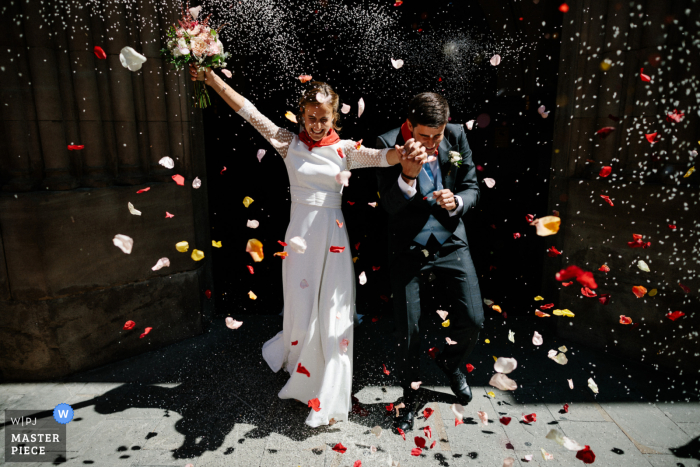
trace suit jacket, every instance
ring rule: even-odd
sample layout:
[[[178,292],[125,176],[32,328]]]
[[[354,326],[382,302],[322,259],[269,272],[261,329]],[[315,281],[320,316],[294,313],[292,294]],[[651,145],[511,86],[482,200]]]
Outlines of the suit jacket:
[[[461,215],[450,217],[447,210],[435,204],[431,206],[422,196],[419,181],[415,180],[417,192],[411,199],[406,199],[397,182],[403,168],[400,164],[387,168],[377,170],[378,183],[380,196],[380,204],[389,215],[388,224],[389,246],[389,262],[392,263],[397,254],[407,247],[427,222],[431,214],[448,230],[467,244],[466,233],[463,218],[479,200],[479,188],[471,153],[463,126],[455,124],[447,124],[444,137],[438,148],[438,156],[443,186],[462,198],[463,208]],[[377,148],[391,148],[405,143],[399,127],[378,137]],[[449,163],[449,151],[456,151],[462,154],[462,164],[459,168]]]

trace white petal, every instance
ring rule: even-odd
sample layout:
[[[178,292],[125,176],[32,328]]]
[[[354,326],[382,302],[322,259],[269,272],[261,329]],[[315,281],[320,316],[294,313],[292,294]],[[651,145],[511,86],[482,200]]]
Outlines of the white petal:
[[[234,320],[233,318],[229,317],[228,316],[225,320],[226,324],[227,327],[233,330],[238,329],[243,323],[244,322]]]
[[[255,229],[259,227],[259,221],[255,220],[248,220],[247,223],[247,227]]]
[[[492,66],[496,66],[500,64],[501,60],[501,59],[500,55],[496,54],[490,60],[490,62]]]
[[[517,368],[517,362],[514,358],[510,358],[498,357],[494,365],[494,369],[499,373],[505,374],[509,374]]]
[[[165,167],[165,168],[172,169],[174,168],[174,161],[172,158],[165,156],[167,157],[164,157],[159,160],[159,164]]]
[[[421,387],[419,386],[423,383],[420,381],[416,382],[412,382],[411,385],[410,385],[413,390],[417,390]]]
[[[490,385],[502,390],[513,390],[517,389],[517,383],[513,380],[508,377],[504,374],[500,373],[495,373],[492,377],[489,382]]]
[[[316,95],[316,99],[318,103],[323,104],[325,104],[331,102],[332,96],[329,94],[318,92]]]
[[[200,5],[201,6],[194,7],[189,9],[189,11],[195,21],[197,18],[200,12],[201,12],[202,6]]]
[[[639,260],[637,264],[637,267],[641,270],[645,272],[650,272],[650,270],[647,264],[643,260]]]
[[[513,467],[514,465],[515,459],[511,457],[507,457],[509,458],[504,459],[503,467]]]
[[[447,311],[441,310],[436,310],[436,311],[443,321],[444,321],[449,313]]]
[[[465,125],[468,130],[472,130],[475,120],[469,120]]]
[[[129,254],[131,253],[133,246],[133,239],[125,235],[117,234],[113,239],[114,245],[121,249],[124,253]]]
[[[552,349],[548,351],[548,358],[553,358],[557,355],[557,351]]]
[[[483,302],[488,306],[492,306],[495,302],[489,299],[483,299]]]
[[[351,106],[347,104],[343,104],[341,108],[341,112],[344,114],[348,114],[350,112],[351,108]]]
[[[539,346],[543,344],[543,337],[536,331],[535,331],[533,336],[532,341],[534,345]]]
[[[459,420],[463,420],[465,413],[465,409],[462,405],[458,404],[452,404],[451,409],[455,415]]]
[[[359,281],[360,285],[362,285],[366,284],[367,280],[367,278],[365,273],[364,271],[360,273],[359,277]]]
[[[200,179],[197,177],[196,176],[192,183],[193,188],[196,189],[200,188],[202,183]]]
[[[361,117],[361,116],[365,109],[365,103],[363,99],[364,98],[360,98],[358,102],[358,118]]]
[[[292,249],[296,252],[302,254],[306,251],[307,247],[307,242],[302,238],[298,236],[296,236],[289,240],[289,244]]]
[[[574,387],[573,381],[572,379],[568,379],[569,386],[573,391]]]
[[[170,267],[170,262],[168,258],[166,257],[162,257],[164,258],[159,259],[157,263],[152,268],[153,272],[159,270],[164,267]]]
[[[404,64],[404,61],[401,59],[395,60],[392,58],[391,57],[391,62],[393,67],[397,69],[401,68]]]
[[[140,216],[142,214],[141,211],[135,209],[135,208],[131,202],[128,202],[128,208],[131,214]]]
[[[510,330],[509,331],[508,340],[514,343],[515,343],[514,336],[514,332]]]
[[[492,188],[494,187],[496,183],[494,179],[490,178],[484,178],[483,180],[485,184],[486,184],[488,188]]]
[[[532,461],[533,457],[533,455],[525,455],[524,458],[525,461],[528,462]]]
[[[586,447],[579,444],[579,443],[563,435],[562,433],[555,429],[551,429],[549,433],[546,436],[547,439],[553,440],[562,446],[571,451],[580,451]]]
[[[350,171],[343,171],[336,174],[335,178],[336,182],[346,187],[349,186],[349,179],[351,175],[352,175]]]
[[[120,61],[123,67],[127,68],[131,71],[137,71],[141,69],[143,63],[147,60],[145,56],[141,55],[132,48],[128,46],[121,49],[120,54]]]
[[[257,158],[261,163],[262,158],[265,156],[266,152],[267,151],[263,149],[259,149],[257,152]]]
[[[381,436],[382,432],[382,427],[378,425],[371,429],[371,433],[375,435],[378,439]]]
[[[598,387],[592,378],[589,378],[588,381],[588,385],[590,389],[591,389],[593,393],[597,394],[599,393],[598,388]]]
[[[448,345],[453,345],[457,344],[457,342],[452,340],[451,338],[447,337],[445,338]]]

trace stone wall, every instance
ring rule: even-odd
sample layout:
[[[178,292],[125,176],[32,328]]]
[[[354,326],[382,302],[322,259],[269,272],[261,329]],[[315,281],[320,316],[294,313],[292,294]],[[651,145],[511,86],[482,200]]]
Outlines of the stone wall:
[[[696,32],[700,14],[700,2],[693,0],[670,2],[577,0],[568,3],[571,10],[564,16],[550,188],[550,209],[561,212],[562,227],[551,243],[564,254],[546,263],[543,281],[557,308],[569,308],[576,318],[556,318],[560,335],[609,352],[612,358],[620,356],[642,361],[677,374],[699,371],[697,303],[700,280],[697,275],[700,219],[698,203],[698,174],[683,177],[698,160],[688,152],[698,148],[698,101],[696,85],[700,70]],[[578,282],[566,289],[553,279],[557,270],[572,264],[593,272],[599,287],[594,291],[611,294],[611,302],[604,307],[596,298],[583,297]],[[649,249],[631,249],[627,244],[638,233],[652,243]],[[681,123],[666,122],[666,115],[676,108],[687,113]],[[640,285],[659,294],[636,299],[631,287]],[[605,140],[594,134],[604,126],[616,128]],[[674,322],[664,316],[671,311],[683,311],[687,316]],[[661,141],[651,145],[644,136],[657,131]],[[605,178],[598,175],[602,166],[612,166],[612,176]],[[620,314],[631,317],[635,325],[620,325]],[[645,273],[637,267],[638,260],[646,261],[651,271]],[[652,77],[650,84],[640,80],[640,69]],[[609,206],[599,195],[609,196],[615,206]],[[612,269],[607,274],[598,270],[604,263]],[[691,288],[686,294],[679,283]],[[687,39],[695,33],[695,42]]]
[[[169,72],[159,57],[162,31],[176,20],[178,11],[157,10],[154,2],[140,1],[131,8],[117,2],[104,12],[74,2],[61,6],[71,11],[54,11],[53,2],[27,1],[4,4],[0,44],[8,52],[0,56],[3,84],[0,90],[0,127],[3,143],[0,154],[0,380],[39,380],[57,377],[144,352],[202,332],[212,308],[203,291],[211,288],[211,262],[203,131],[200,111],[191,108],[191,85],[184,72]],[[148,58],[139,72],[132,72],[120,65],[119,52],[127,44]],[[175,243],[184,240],[206,254],[200,263],[175,250]],[[134,238],[134,250],[128,256],[111,243],[117,233]],[[162,257],[169,257],[172,266],[155,272],[150,269]],[[164,155],[175,159],[173,171],[157,164]],[[100,61],[92,50],[96,45],[103,48],[108,58]],[[185,186],[177,186],[170,177],[174,174],[185,176]],[[191,182],[197,175],[203,182],[203,188],[194,191]],[[137,326],[129,332],[121,329],[127,320],[134,320]],[[128,201],[143,213],[136,217],[128,212]],[[146,326],[154,329],[146,338],[138,338]],[[69,144],[84,145],[84,150],[68,151]],[[166,220],[166,210],[176,216]],[[148,192],[137,194],[137,190],[148,187]]]

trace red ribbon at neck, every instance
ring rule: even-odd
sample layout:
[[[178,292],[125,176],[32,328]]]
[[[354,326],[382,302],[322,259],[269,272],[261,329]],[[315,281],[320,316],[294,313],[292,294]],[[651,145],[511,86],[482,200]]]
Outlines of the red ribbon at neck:
[[[315,147],[320,147],[329,146],[341,141],[338,135],[332,127],[327,135],[318,141],[314,141],[309,135],[306,130],[302,131],[299,135],[299,140],[306,144],[309,150],[313,149]]]
[[[409,122],[407,118],[406,122],[403,123],[401,127],[401,133],[404,140],[404,143],[410,139],[414,138],[412,133],[408,126]],[[436,147],[434,154],[437,155],[438,153],[438,148]]]

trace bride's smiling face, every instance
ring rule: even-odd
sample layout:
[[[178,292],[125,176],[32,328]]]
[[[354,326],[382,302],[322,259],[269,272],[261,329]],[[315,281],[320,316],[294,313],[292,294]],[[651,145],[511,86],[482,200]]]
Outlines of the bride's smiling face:
[[[315,141],[318,141],[325,137],[333,126],[333,112],[330,106],[326,104],[309,103],[305,106],[304,115],[304,126],[311,139]]]

